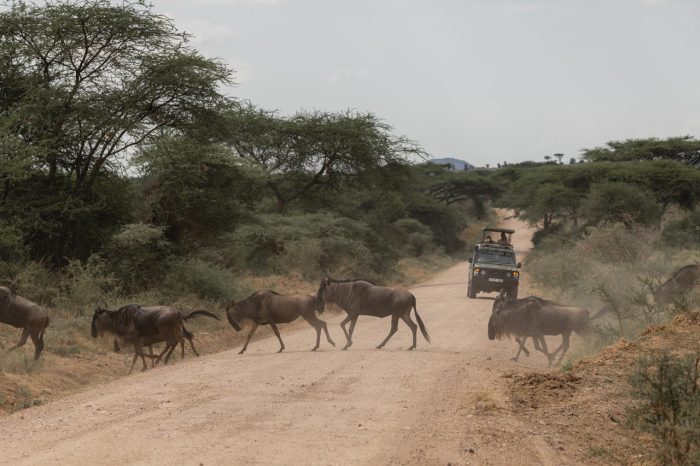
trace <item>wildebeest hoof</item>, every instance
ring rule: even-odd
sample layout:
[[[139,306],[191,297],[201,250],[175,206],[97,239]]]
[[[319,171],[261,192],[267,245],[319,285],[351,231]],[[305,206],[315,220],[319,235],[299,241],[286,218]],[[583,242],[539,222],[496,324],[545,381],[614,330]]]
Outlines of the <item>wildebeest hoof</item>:
[[[284,349],[285,348],[280,348],[277,353],[282,353]]]
[[[238,354],[244,354],[245,350],[241,350],[241,352],[240,350]]]
[[[313,352],[315,352],[318,348],[319,347],[315,347],[310,350]]]
[[[518,358],[517,357],[513,357],[509,359],[512,361],[513,361],[517,362],[518,360]]]
[[[410,347],[406,350],[411,351],[415,349],[415,346],[412,346]]]
[[[336,345],[334,341],[329,341],[329,342],[334,348]]]

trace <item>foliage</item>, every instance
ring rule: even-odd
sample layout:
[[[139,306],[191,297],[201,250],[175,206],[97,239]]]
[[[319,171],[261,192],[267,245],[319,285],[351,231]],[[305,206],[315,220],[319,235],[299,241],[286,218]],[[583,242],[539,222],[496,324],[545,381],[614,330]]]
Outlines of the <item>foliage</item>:
[[[283,212],[291,202],[315,192],[331,190],[338,187],[343,180],[360,177],[367,172],[390,170],[393,166],[405,163],[408,155],[422,155],[420,147],[405,137],[392,136],[390,126],[373,115],[348,111],[340,113],[319,112],[299,112],[290,117],[283,117],[274,112],[265,111],[252,106],[243,106],[231,112],[224,140],[233,147],[239,156],[258,163],[266,173],[265,184],[276,199],[276,212]]]
[[[352,275],[361,276],[372,276],[380,274],[388,269],[393,261],[394,256],[364,223],[341,217],[331,213],[285,216],[271,214],[259,216],[257,222],[242,226],[226,238],[228,249],[226,256],[230,258],[230,265],[240,269],[248,269],[260,274],[296,271],[309,278],[317,278],[325,274],[340,276]]]
[[[593,149],[584,149],[582,156],[585,160],[596,161],[614,161],[612,162],[668,159],[692,165],[700,163],[700,141],[691,136],[681,136],[662,139],[655,138],[639,139],[629,139],[622,141],[611,141],[607,143],[607,147],[597,147]]]
[[[165,237],[163,228],[145,224],[128,224],[123,226],[119,232],[113,235],[105,251],[111,265],[112,269],[119,279],[127,292],[133,292],[147,288],[163,279],[164,270],[167,266],[166,262],[171,258],[173,245]]]
[[[229,71],[218,62],[201,57],[186,41],[170,19],[156,14],[145,2],[124,2],[115,6],[108,0],[51,1],[44,5],[18,0],[0,13],[0,75],[1,147],[20,145],[19,156],[11,158],[13,168],[10,175],[2,174],[6,180],[3,206],[24,206],[20,208],[1,209],[0,215],[16,217],[30,240],[33,257],[49,257],[57,264],[66,256],[86,258],[123,219],[109,198],[124,199],[113,191],[104,197],[104,178],[126,164],[128,151],[165,127],[186,130],[225,101],[217,89],[220,84],[228,82]],[[31,167],[31,181],[18,184],[16,166]]]
[[[621,222],[628,226],[636,224],[648,225],[658,223],[661,216],[661,210],[651,193],[640,187],[631,184],[619,182],[594,183],[588,196],[581,206],[581,210],[589,223],[596,224],[607,222]]]
[[[493,200],[502,193],[501,189],[484,173],[477,171],[451,171],[448,166],[429,163],[419,168],[422,172],[426,192],[435,198],[449,205],[458,202],[471,201],[474,205],[477,219],[485,218],[485,202]]]
[[[514,209],[519,216],[539,225],[544,229],[551,228],[555,223],[570,222],[577,225],[582,217],[590,223],[601,220],[587,218],[592,200],[586,206],[582,201],[590,196],[593,191],[603,191],[604,186],[618,198],[629,201],[628,209],[635,203],[647,202],[643,207],[642,221],[654,221],[670,206],[675,205],[690,211],[700,202],[700,171],[676,162],[665,160],[608,163],[600,162],[571,165],[540,165],[510,166],[493,173],[493,182],[507,188],[505,195],[497,202],[500,206]],[[631,192],[632,188],[624,189],[621,184],[632,186],[645,193]],[[620,189],[608,188],[613,182]],[[603,219],[609,215],[601,215]]]
[[[662,238],[665,244],[678,247],[700,247],[700,209],[697,209],[683,218],[672,221],[665,225],[662,231]]]
[[[198,259],[183,259],[172,264],[167,275],[164,279],[162,284],[171,299],[189,294],[199,296],[200,298],[223,302],[230,301],[238,297],[238,290],[235,286],[235,277],[230,271],[218,265]]]
[[[643,431],[649,432],[656,436],[658,457],[662,464],[675,465],[700,464],[700,354],[678,357],[674,357],[667,353],[658,353],[642,358],[636,371],[630,379],[632,394],[638,401],[637,405],[630,410],[630,419],[633,426]]]
[[[252,209],[259,198],[259,193],[262,188],[261,174],[244,160],[237,157],[225,146],[200,143],[189,139],[166,137],[155,140],[138,155],[136,162],[144,174],[142,193],[144,200],[140,207],[140,217],[152,223],[166,228],[167,237],[174,242],[190,246],[203,243],[223,232],[233,229],[242,219],[246,208]]]

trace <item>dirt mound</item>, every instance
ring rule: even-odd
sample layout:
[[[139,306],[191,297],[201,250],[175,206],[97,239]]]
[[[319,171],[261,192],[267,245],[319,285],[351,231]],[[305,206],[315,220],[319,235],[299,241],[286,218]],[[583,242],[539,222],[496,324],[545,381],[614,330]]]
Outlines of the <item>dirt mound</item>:
[[[565,446],[568,452],[574,452],[575,461],[588,464],[609,464],[613,462],[625,464],[653,464],[652,438],[626,427],[627,407],[631,404],[629,378],[641,358],[648,353],[661,350],[680,355],[693,352],[700,348],[700,312],[695,311],[677,315],[669,324],[651,326],[634,341],[622,339],[596,355],[578,362],[569,371],[516,373],[505,374],[511,405],[528,425],[543,426],[535,434],[554,439],[550,443]]]

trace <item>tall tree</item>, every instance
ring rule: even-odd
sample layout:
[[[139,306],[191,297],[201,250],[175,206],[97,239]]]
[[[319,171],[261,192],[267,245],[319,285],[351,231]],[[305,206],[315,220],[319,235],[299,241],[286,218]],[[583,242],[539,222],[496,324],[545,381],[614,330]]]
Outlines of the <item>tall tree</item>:
[[[254,161],[266,171],[266,184],[276,200],[276,210],[281,213],[293,201],[326,190],[336,188],[344,181],[361,176],[369,172],[384,170],[406,162],[409,155],[423,155],[422,149],[412,141],[404,137],[392,135],[390,126],[373,115],[348,111],[339,113],[319,112],[300,112],[290,117],[286,117],[250,106],[245,106],[231,113],[225,139],[241,157]]]
[[[0,113],[9,120],[3,125],[9,134],[31,149],[31,166],[43,180],[53,198],[43,200],[45,218],[36,227],[52,231],[41,238],[53,244],[43,253],[59,260],[65,255],[72,255],[75,244],[69,244],[76,228],[91,228],[80,223],[86,209],[101,207],[92,203],[97,182],[105,173],[122,168],[131,151],[160,129],[173,128],[184,131],[225,102],[219,90],[220,85],[229,81],[230,71],[219,62],[204,58],[187,43],[188,38],[176,29],[171,19],[154,13],[145,0],[127,1],[114,4],[108,0],[71,0],[49,1],[44,4],[19,0],[0,13]]]

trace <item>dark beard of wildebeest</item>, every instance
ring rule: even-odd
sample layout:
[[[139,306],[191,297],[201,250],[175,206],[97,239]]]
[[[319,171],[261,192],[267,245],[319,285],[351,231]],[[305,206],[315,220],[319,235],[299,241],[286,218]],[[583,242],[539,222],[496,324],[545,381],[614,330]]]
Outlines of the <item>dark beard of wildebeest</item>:
[[[93,316],[91,327],[91,333],[94,338],[106,332],[116,335],[133,344],[135,353],[129,373],[133,371],[136,360],[141,357],[143,365],[143,371],[147,369],[142,345],[163,341],[167,345],[156,359],[156,363],[160,361],[165,354],[164,364],[168,362],[170,356],[179,342],[182,349],[184,359],[184,343],[183,336],[191,341],[193,335],[185,328],[184,323],[186,319],[179,310],[166,306],[156,306],[148,308],[143,308],[134,304],[129,304],[115,311],[111,311],[98,307]],[[219,320],[218,316],[206,311],[201,310],[190,313],[187,318],[199,315],[210,317]]]
[[[334,303],[340,307],[347,313],[347,317],[340,324],[347,340],[344,351],[352,345],[352,337],[355,325],[359,316],[364,315],[382,318],[392,316],[391,326],[388,336],[376,347],[381,350],[397,330],[399,317],[403,320],[412,331],[413,343],[409,350],[415,349],[417,342],[417,325],[411,320],[410,312],[413,308],[420,329],[425,339],[430,343],[430,338],[424,324],[417,311],[415,297],[408,290],[378,286],[364,280],[334,280],[329,277],[321,280],[317,294],[317,298],[322,308],[326,302]],[[344,326],[350,321],[349,332]]]
[[[115,353],[120,351],[120,339],[123,345],[128,342],[125,336],[116,333],[110,321],[105,321],[107,328],[96,328],[92,335],[98,334],[109,333],[116,335],[113,341]],[[147,346],[149,350],[149,356],[152,360],[151,366],[155,367],[155,361],[153,355],[152,345],[159,343],[164,341],[164,336],[159,334],[154,336],[144,337],[141,340],[142,347]],[[200,316],[209,317],[220,321],[220,318],[216,315],[204,310],[193,311],[186,315],[182,315],[183,322],[192,318]],[[193,342],[193,334],[185,329],[183,325],[182,336],[188,340],[195,356],[200,357]],[[146,306],[141,308],[144,312],[153,312],[164,306]],[[184,359],[185,353],[184,342],[181,342],[181,360]],[[102,321],[96,321],[93,317],[93,322],[97,323]]]
[[[322,312],[323,308],[319,306],[315,297],[308,295],[283,295],[268,290],[255,292],[248,297],[236,303],[231,303],[227,306],[226,313],[229,322],[236,331],[241,331],[241,321],[246,320],[251,321],[253,325],[249,331],[244,345],[239,354],[244,353],[258,325],[270,325],[278,339],[281,346],[278,352],[282,352],[285,348],[276,324],[289,323],[301,317],[311,325],[316,331],[316,343],[312,351],[319,349],[321,329],[325,332],[327,340],[331,345],[336,346],[329,334],[326,322],[316,317],[316,311]]]
[[[658,286],[654,292],[654,299],[656,304],[663,307],[673,303],[675,297],[687,292],[700,285],[700,265],[695,265],[691,264],[683,267],[674,272],[668,280],[662,284]]]
[[[34,360],[39,359],[41,353],[44,347],[43,335],[45,330],[49,324],[49,318],[46,309],[20,296],[16,295],[8,287],[0,287],[0,322],[22,329],[22,334],[17,344],[10,348],[10,351],[18,348],[24,345],[30,336],[35,347]]]
[[[506,297],[500,296],[496,298],[488,326],[488,335],[491,340],[505,336],[530,337],[539,342],[548,358],[548,362],[551,366],[558,352],[562,351],[556,365],[561,363],[569,347],[570,336],[573,331],[582,336],[590,331],[590,319],[588,311],[584,309],[548,304],[546,299],[539,303],[539,298],[528,300],[519,304],[514,304]],[[554,352],[549,353],[544,339],[544,335],[562,335],[562,343]],[[521,342],[521,347],[524,343],[524,338]]]

